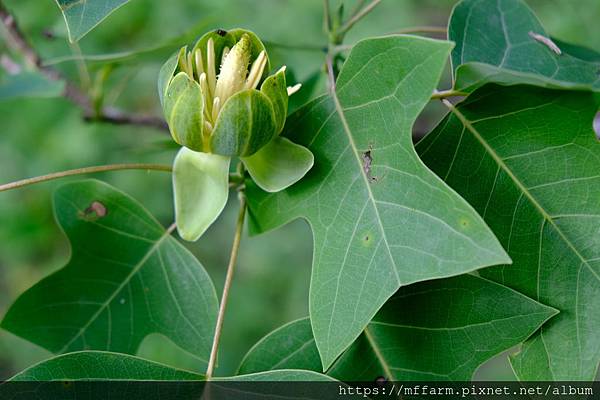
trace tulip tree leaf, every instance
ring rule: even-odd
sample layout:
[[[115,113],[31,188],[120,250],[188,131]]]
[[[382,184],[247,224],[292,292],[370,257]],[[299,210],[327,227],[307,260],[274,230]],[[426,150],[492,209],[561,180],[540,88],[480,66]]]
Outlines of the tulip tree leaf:
[[[63,15],[67,28],[70,41],[75,42],[79,40],[95,27],[114,11],[128,2],[130,0],[55,0]]]
[[[530,84],[552,88],[600,90],[600,76],[597,64],[573,56],[571,47],[557,54],[548,41],[550,37],[533,12],[522,0],[463,0],[454,8],[449,25],[449,38],[457,43],[452,55],[452,59],[456,77],[455,89],[469,92],[489,82],[511,85],[516,84]]]
[[[197,241],[219,216],[225,207],[229,192],[229,170],[230,158],[213,154],[195,152],[184,147],[179,152],[174,162],[173,175],[174,200],[178,232],[183,239],[190,241]]]
[[[125,400],[133,398],[156,399],[190,399],[210,398],[261,399],[268,398],[314,400],[331,400],[339,398],[338,389],[343,384],[326,375],[306,370],[278,370],[238,376],[212,378],[209,384],[203,375],[177,369],[129,355],[97,351],[85,351],[61,355],[37,364],[14,376],[9,383],[0,386],[0,397],[5,398],[22,398],[24,394],[43,393],[43,398],[89,398],[92,392],[94,398],[108,398],[116,400]],[[298,391],[288,383],[293,382],[332,382],[335,386],[312,386]],[[27,384],[19,386],[19,381]],[[284,386],[275,382],[287,383]],[[110,384],[101,383],[110,380]]]
[[[182,246],[137,202],[125,194],[101,182],[90,180],[68,184],[58,189],[54,197],[54,206],[57,220],[71,242],[72,258],[65,267],[42,280],[20,296],[10,308],[2,321],[1,327],[54,353],[61,353],[88,349],[113,351],[134,354],[142,340],[150,333],[161,333],[198,358],[204,360],[208,359],[215,325],[218,306],[215,290],[209,276],[198,261]]]
[[[401,286],[420,281],[460,274],[486,266],[511,262],[493,234],[473,209],[424,166],[415,153],[411,140],[411,128],[437,84],[451,47],[449,42],[408,36],[392,36],[365,40],[355,46],[339,76],[335,96],[328,95],[315,100],[289,118],[285,133],[293,142],[308,147],[315,156],[315,165],[305,178],[285,191],[269,195],[248,183],[251,232],[256,233],[272,229],[299,217],[307,218],[312,228],[315,246],[310,293],[310,315],[324,370],[357,338],[377,311]]]
[[[106,380],[149,381],[204,381],[206,376],[199,374],[178,369],[130,355],[101,351],[80,351],[57,356],[34,365],[12,377],[9,381],[79,381],[83,380],[92,381]],[[268,371],[264,373],[249,374],[242,376],[212,378],[216,381],[222,382],[233,381],[312,381],[316,380],[327,381],[333,381],[330,377],[310,371],[294,370],[286,370]]]
[[[446,380],[469,381],[477,367],[489,358],[508,349],[524,340],[537,330],[546,320],[554,315],[556,311],[497,283],[471,275],[415,284],[401,289],[386,303],[356,342],[339,358],[327,372],[330,376],[343,381],[373,381],[382,376],[390,380]],[[285,368],[298,368],[318,371],[321,366],[309,319],[302,319],[291,323],[273,332],[260,341],[244,358],[239,372],[244,374],[253,372]]]
[[[418,145],[418,150],[426,163],[469,201],[477,209],[497,235],[513,259],[514,265],[483,270],[481,274],[498,281],[560,311],[559,315],[525,343],[521,352],[512,358],[513,368],[521,380],[594,380],[600,359],[600,246],[598,228],[600,221],[600,146],[592,130],[592,121],[599,106],[592,93],[557,91],[525,86],[504,87],[490,86],[475,92]]]
[[[276,192],[284,189],[295,183],[299,180],[311,169],[314,164],[314,158],[311,152],[305,147],[295,144],[286,138],[276,137],[268,144],[253,155],[242,159],[244,164],[255,183],[262,189],[268,192]]]
[[[54,381],[103,380],[158,381],[179,381],[204,380],[203,375],[177,369],[129,355],[100,351],[80,351],[57,356],[39,363],[12,377],[10,381]]]

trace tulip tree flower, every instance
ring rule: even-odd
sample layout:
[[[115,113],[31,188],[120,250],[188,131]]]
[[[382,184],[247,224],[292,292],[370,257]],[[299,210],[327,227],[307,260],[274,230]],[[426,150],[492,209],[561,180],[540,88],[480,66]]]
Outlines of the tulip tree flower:
[[[270,64],[264,45],[253,32],[236,29],[228,32],[220,30],[204,35],[189,52],[185,46],[164,64],[160,72],[158,83],[161,103],[173,139],[182,146],[174,161],[173,176],[174,197],[177,226],[181,237],[190,241],[196,241],[219,216],[227,202],[230,159],[238,156],[257,185],[266,192],[276,192],[285,189],[299,180],[313,167],[314,158],[309,150],[279,135],[283,129],[288,109],[288,97],[299,89],[299,85],[287,87],[284,67],[269,77]]]

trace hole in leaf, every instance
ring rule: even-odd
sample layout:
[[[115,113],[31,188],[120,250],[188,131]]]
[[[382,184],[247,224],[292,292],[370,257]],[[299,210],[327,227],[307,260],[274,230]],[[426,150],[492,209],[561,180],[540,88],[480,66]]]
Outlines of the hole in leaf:
[[[598,112],[595,117],[593,123],[593,128],[597,138],[600,139],[600,112]]]

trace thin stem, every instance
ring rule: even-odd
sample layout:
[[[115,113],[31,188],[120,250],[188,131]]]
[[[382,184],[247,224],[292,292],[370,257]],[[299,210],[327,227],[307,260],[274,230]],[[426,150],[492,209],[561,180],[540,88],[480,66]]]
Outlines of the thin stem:
[[[354,15],[340,28],[339,33],[342,35],[349,31],[353,26],[371,12],[376,7],[381,3],[381,0],[374,0],[366,6],[361,10]]]
[[[239,250],[246,212],[246,200],[243,192],[240,192],[240,209],[238,217],[228,266],[218,315],[215,330],[212,347],[205,378],[210,379],[214,372],[219,343],[221,335],[224,317],[230,289],[232,282]]]
[[[449,97],[463,97],[468,95],[467,93],[450,89],[451,90],[438,91],[434,91],[434,92],[431,97],[431,99],[445,99]]]
[[[34,48],[29,44],[14,17],[8,10],[0,0],[0,23],[4,26],[7,45],[15,51],[22,55],[28,64],[49,79],[55,81],[65,81],[65,89],[62,95],[82,110],[85,121],[100,121],[115,124],[128,124],[132,125],[152,127],[167,133],[169,132],[168,127],[162,118],[154,116],[132,114],[112,108],[106,108],[100,111],[100,115],[94,112],[92,103],[87,93],[64,77],[59,71],[49,66],[44,64],[40,56]]]
[[[326,58],[326,62],[327,72],[329,83],[329,89],[332,94],[335,93],[336,87],[336,77],[333,64],[333,59],[334,55],[330,54],[328,54]]]
[[[69,44],[72,51],[76,56],[76,63],[79,76],[82,87],[87,91],[91,88],[92,82],[90,74],[85,61],[82,56],[82,52],[78,42],[74,42]]]
[[[350,14],[352,16],[353,16],[359,13],[360,11],[364,6],[367,0],[358,0],[354,8]]]
[[[333,54],[337,54],[336,55],[342,52],[351,50],[354,46],[354,45],[349,44],[347,45],[339,45],[333,46],[331,50]]]
[[[168,165],[154,164],[138,164],[131,163],[127,164],[116,164],[97,166],[87,167],[63,171],[17,181],[1,185],[0,186],[0,192],[23,187],[34,184],[70,176],[118,170],[153,170],[169,172],[172,171],[172,167]]]
[[[323,26],[324,24],[324,29],[328,34],[330,33],[332,29],[331,10],[329,0],[323,0],[324,16],[324,20]]]
[[[417,26],[413,27],[409,27],[400,29],[391,33],[392,34],[399,34],[420,33],[426,33],[443,34],[447,33],[447,28],[439,26]]]

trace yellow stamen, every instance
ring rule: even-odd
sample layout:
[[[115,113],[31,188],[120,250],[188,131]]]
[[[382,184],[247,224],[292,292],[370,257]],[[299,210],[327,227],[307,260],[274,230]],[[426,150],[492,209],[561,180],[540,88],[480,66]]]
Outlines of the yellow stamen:
[[[215,63],[215,59],[214,42],[212,38],[209,38],[207,45],[207,81],[209,90],[211,94],[215,94],[216,80]]]
[[[287,88],[288,97],[289,96],[291,96],[296,93],[301,89],[302,85],[303,84],[299,83],[295,85]]]
[[[194,72],[192,60],[193,58],[191,52],[188,52],[186,59],[187,61],[187,72],[189,76],[193,81],[194,79]]]
[[[263,49],[253,64],[249,73],[246,84],[246,88],[251,89],[255,89],[258,85],[263,74],[267,61],[266,52]]]
[[[214,122],[215,124],[220,110],[220,98],[218,97],[216,97],[213,102],[212,117],[213,124]]]
[[[201,50],[197,49],[194,54],[195,63],[196,67],[197,74],[199,78],[204,72],[203,62]]]
[[[225,47],[223,50],[221,61],[221,66],[224,62],[224,61],[229,53],[230,52],[230,48],[229,47]]]
[[[210,101],[208,91],[207,80],[206,73],[203,72],[200,76],[199,78],[199,82],[201,90],[202,96],[203,94],[204,110],[205,118],[210,119],[211,115],[211,110],[210,106],[212,106],[212,103]]]

